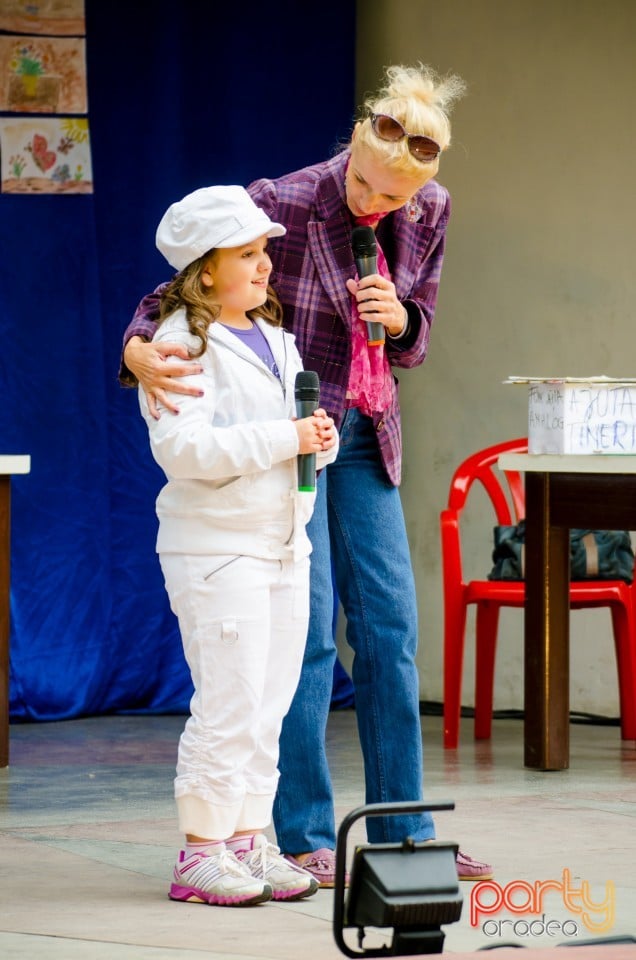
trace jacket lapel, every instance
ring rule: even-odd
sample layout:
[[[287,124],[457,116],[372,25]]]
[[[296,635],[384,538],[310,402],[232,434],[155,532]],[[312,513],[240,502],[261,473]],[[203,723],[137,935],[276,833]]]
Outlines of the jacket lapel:
[[[336,311],[348,325],[351,321],[351,297],[345,286],[345,280],[355,275],[355,267],[351,245],[351,223],[346,211],[346,201],[344,185],[344,172],[349,152],[343,152],[328,164],[325,172],[317,186],[315,203],[317,219],[307,223],[308,244],[319,278]]]
[[[394,212],[392,219],[392,226],[395,248],[395,264],[391,267],[392,278],[396,288],[397,299],[401,301],[407,298],[413,289],[418,268],[424,259],[431,235],[431,228],[420,222],[409,222],[404,215],[403,210]]]

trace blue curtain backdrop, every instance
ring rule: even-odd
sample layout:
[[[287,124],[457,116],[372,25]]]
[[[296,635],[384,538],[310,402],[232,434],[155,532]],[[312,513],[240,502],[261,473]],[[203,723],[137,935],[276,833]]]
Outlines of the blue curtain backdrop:
[[[157,0],[153,5],[86,0],[89,113],[95,193],[91,196],[0,196],[0,383],[0,451],[7,454],[31,454],[32,472],[12,480],[12,547],[10,712],[12,720],[50,720],[120,711],[179,712],[186,710],[192,690],[174,618],[168,606],[154,546],[156,531],[154,501],[163,477],[151,458],[135,392],[117,384],[121,336],[139,299],[171,273],[154,246],[154,230],[167,205],[191,190],[212,183],[246,183],[259,176],[275,176],[327,157],[350,132],[354,107],[354,0],[322,0],[318,6],[284,2],[230,4]]]

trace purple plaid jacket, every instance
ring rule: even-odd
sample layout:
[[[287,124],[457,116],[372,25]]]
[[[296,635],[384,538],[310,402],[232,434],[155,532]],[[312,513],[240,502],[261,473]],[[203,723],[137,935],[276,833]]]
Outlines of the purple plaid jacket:
[[[320,379],[320,402],[339,425],[343,417],[351,358],[352,303],[344,281],[357,275],[351,247],[352,218],[346,205],[344,178],[349,153],[344,151],[332,159],[273,180],[265,179],[253,182],[248,189],[255,202],[274,220],[287,226],[286,236],[271,240],[268,248],[273,264],[271,282],[284,308],[284,326],[294,334],[305,368],[316,372]],[[409,368],[420,364],[425,358],[436,303],[451,201],[445,188],[430,180],[408,205],[382,219],[376,233],[386,257],[398,297],[409,313],[408,333],[397,341],[387,338],[386,345],[391,366]],[[393,399],[388,409],[374,416],[382,462],[390,482],[398,486],[401,478],[401,429],[397,382],[394,378]],[[143,299],[124,335],[124,343],[133,335],[153,338],[161,288]],[[120,373],[121,382],[131,384],[131,376],[123,367]]]

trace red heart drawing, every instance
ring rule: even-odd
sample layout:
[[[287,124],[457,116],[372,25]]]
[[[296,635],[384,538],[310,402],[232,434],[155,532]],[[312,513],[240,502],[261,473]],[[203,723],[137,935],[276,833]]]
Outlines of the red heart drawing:
[[[37,166],[44,172],[51,168],[55,162],[56,158],[56,153],[47,149],[48,143],[46,138],[38,134],[34,134],[32,145],[32,155]]]

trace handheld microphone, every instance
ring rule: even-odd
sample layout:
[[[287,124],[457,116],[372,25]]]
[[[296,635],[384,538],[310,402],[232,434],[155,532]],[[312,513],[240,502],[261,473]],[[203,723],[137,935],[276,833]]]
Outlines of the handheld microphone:
[[[301,371],[296,375],[295,384],[295,397],[297,418],[301,419],[312,415],[319,405],[319,397],[320,387],[318,375],[313,371]],[[298,491],[303,492],[314,492],[316,487],[316,456],[314,452],[310,454],[299,454],[297,458],[298,468]]]
[[[377,245],[374,230],[369,226],[355,226],[352,232],[352,248],[359,279],[377,273]],[[372,346],[383,344],[385,340],[385,326],[378,321],[366,320],[367,330],[367,345]],[[366,314],[365,319],[370,315]]]

